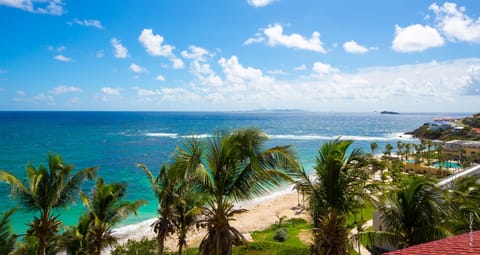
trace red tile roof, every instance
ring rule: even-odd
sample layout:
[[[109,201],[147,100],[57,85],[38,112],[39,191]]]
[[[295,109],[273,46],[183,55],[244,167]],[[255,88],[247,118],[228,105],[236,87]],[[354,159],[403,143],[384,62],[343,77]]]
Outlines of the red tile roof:
[[[476,254],[480,254],[480,231],[473,231],[473,242],[470,247],[470,233],[467,233],[438,240],[426,243],[413,246],[403,249],[390,252],[383,254],[394,255],[453,255]]]

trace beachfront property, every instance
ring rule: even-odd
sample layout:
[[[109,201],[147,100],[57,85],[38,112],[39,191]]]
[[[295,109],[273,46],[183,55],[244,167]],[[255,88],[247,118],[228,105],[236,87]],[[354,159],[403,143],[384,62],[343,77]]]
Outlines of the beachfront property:
[[[461,160],[467,158],[474,158],[480,156],[480,141],[453,140],[444,143],[443,151],[445,155],[448,159],[457,160]]]

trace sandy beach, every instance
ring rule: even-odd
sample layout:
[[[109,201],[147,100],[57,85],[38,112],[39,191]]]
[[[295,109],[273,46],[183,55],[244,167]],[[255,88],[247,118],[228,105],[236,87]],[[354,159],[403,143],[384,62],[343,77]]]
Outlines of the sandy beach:
[[[236,220],[232,222],[232,225],[242,232],[248,240],[252,231],[264,229],[268,227],[277,221],[279,217],[285,216],[289,218],[299,217],[309,219],[308,213],[298,208],[298,200],[297,193],[288,188],[273,193],[269,195],[240,203],[237,207],[247,209],[248,211],[238,216]],[[119,239],[119,243],[125,243],[128,239],[136,240],[140,240],[145,237],[154,239],[155,235],[150,226],[156,219],[151,219],[137,224],[129,225],[116,229],[114,233]],[[197,231],[192,229],[188,237],[188,243],[189,247],[194,247],[198,246],[205,233],[204,230]],[[166,247],[171,250],[176,250],[177,238],[171,237],[166,240]],[[109,254],[108,249],[103,254]]]

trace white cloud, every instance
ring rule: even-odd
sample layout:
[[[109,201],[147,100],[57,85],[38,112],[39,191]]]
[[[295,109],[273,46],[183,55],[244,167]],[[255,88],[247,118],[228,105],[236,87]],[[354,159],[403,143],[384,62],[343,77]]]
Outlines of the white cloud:
[[[43,93],[40,94],[33,97],[33,99],[37,101],[44,101],[53,102],[53,97],[54,96],[46,95]]]
[[[172,57],[171,56],[170,60],[172,63],[172,65],[174,69],[183,69],[185,65],[183,61],[180,58]]]
[[[144,73],[149,71],[145,68],[138,65],[134,63],[132,63],[129,68],[130,68],[130,70],[136,73]]]
[[[105,95],[115,96],[120,95],[120,89],[118,88],[106,87],[102,87],[101,90],[101,92]]]
[[[128,54],[128,50],[122,45],[120,41],[115,38],[112,38],[111,41],[111,43],[114,48],[114,56],[117,58],[122,58],[122,59],[126,58]]]
[[[454,3],[445,2],[443,6],[439,6],[435,3],[430,6],[429,10],[434,12],[436,17],[435,18],[436,27],[451,41],[463,41],[476,43],[480,43],[480,17],[476,19],[472,18],[465,14],[467,8],[463,7],[459,7]]]
[[[436,29],[429,26],[424,26],[419,24],[415,24],[404,28],[399,27],[401,26],[396,25],[395,37],[392,43],[393,50],[400,52],[420,52],[430,48],[444,46],[444,39],[440,35]]]
[[[57,54],[59,55],[54,56],[54,59],[59,61],[66,62],[71,62],[72,60],[72,59],[61,54]]]
[[[186,59],[191,59],[199,61],[206,61],[206,57],[212,55],[206,49],[193,45],[188,47],[190,51],[187,51],[185,50],[181,52],[182,57]]]
[[[299,34],[294,33],[289,35],[283,34],[283,28],[280,24],[270,25],[270,26],[264,30],[264,34],[267,36],[268,40],[267,42],[269,46],[275,46],[280,45],[285,47],[312,51],[322,53],[327,53],[323,46],[320,40],[320,32],[313,32],[311,38],[306,38]]]
[[[307,69],[305,68],[307,68],[305,64],[302,64],[302,65],[295,67],[294,68],[295,71],[302,71]]]
[[[346,52],[351,53],[361,54],[369,52],[368,51],[368,49],[366,47],[359,44],[353,40],[349,41],[348,41],[343,44],[343,47]]]
[[[98,20],[93,19],[89,19],[81,20],[77,18],[75,18],[70,22],[66,23],[70,25],[77,24],[82,26],[93,27],[100,29],[102,29],[104,28],[100,21]]]
[[[16,92],[16,95],[19,96],[25,96],[26,95],[24,91],[19,90],[19,91]]]
[[[160,81],[165,81],[165,77],[162,75],[158,75],[155,79],[155,80]]]
[[[249,45],[255,43],[259,43],[265,41],[265,38],[263,37],[256,37],[252,38],[248,38],[243,44],[244,45]]]
[[[249,45],[255,43],[259,43],[265,41],[265,37],[260,33],[256,33],[255,35],[256,36],[252,38],[248,38],[243,44],[244,45]]]
[[[325,74],[323,75],[334,73],[341,71],[337,68],[332,67],[330,64],[327,64],[319,62],[315,62],[313,65],[312,69],[315,73],[320,74]]]
[[[159,90],[150,90],[141,88],[137,86],[136,86],[132,88],[133,90],[137,91],[137,96],[140,97],[149,97],[153,96],[158,95],[161,93]]]
[[[198,61],[193,61],[191,65],[191,72],[197,79],[200,84],[210,86],[220,86],[223,84],[222,80],[211,68],[209,64],[203,64]]]
[[[168,57],[172,56],[174,47],[170,45],[162,45],[164,41],[164,37],[158,34],[153,34],[153,33],[152,29],[143,29],[138,39],[142,45],[150,55],[155,56],[159,56]]]
[[[61,0],[0,0],[0,5],[2,5],[20,9],[30,12],[35,13],[40,13],[60,16],[65,13],[63,6],[66,4]]]
[[[273,78],[266,76],[264,76],[262,71],[258,69],[251,67],[245,67],[239,63],[237,56],[233,56],[229,59],[221,58],[218,62],[222,68],[228,82],[232,83],[241,84],[246,82],[257,81],[260,83],[270,82]]]
[[[277,0],[247,0],[248,4],[254,7],[263,7],[268,5],[276,1],[279,1]]]
[[[60,85],[49,91],[49,94],[56,95],[64,94],[67,93],[82,92],[82,91],[79,87],[71,86]]]

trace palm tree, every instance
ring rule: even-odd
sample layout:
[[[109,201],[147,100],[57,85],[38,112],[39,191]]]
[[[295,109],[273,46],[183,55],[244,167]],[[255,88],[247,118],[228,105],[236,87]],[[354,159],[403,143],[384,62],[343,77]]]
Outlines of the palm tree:
[[[290,177],[298,173],[298,164],[293,152],[289,146],[279,146],[263,150],[264,143],[268,140],[267,136],[259,130],[254,128],[246,128],[232,131],[219,132],[207,141],[194,138],[182,148],[178,148],[178,154],[188,168],[195,172],[201,186],[201,191],[209,195],[208,206],[202,208],[203,219],[199,222],[207,228],[207,233],[200,245],[200,253],[207,255],[227,255],[232,253],[232,246],[245,243],[245,239],[241,233],[230,225],[230,221],[234,219],[235,215],[247,211],[243,209],[234,209],[233,203],[241,200],[248,199],[264,194],[285,181],[291,181]]]
[[[34,220],[29,225],[29,229],[26,234],[37,238],[39,242],[38,255],[46,255],[47,245],[55,236],[59,229],[60,222],[59,215],[53,216],[53,210],[67,207],[71,203],[74,201],[75,195],[79,193],[80,186],[87,178],[93,180],[95,176],[97,168],[94,167],[83,169],[72,175],[73,165],[65,165],[60,156],[48,153],[48,169],[41,164],[37,170],[31,163],[26,167],[27,179],[25,184],[12,174],[5,171],[0,171],[0,181],[9,183],[11,186],[11,194],[18,199],[20,203],[27,211],[36,212],[38,216],[34,216]]]
[[[404,145],[401,141],[397,141],[397,154],[400,158],[401,161],[402,159],[403,152],[404,146]]]
[[[132,213],[136,215],[138,208],[147,202],[143,200],[138,200],[133,202],[123,201],[126,195],[127,185],[126,183],[116,183],[106,184],[102,178],[98,178],[96,185],[93,189],[89,198],[83,191],[81,194],[81,200],[88,210],[87,220],[88,218],[87,249],[89,254],[95,254],[100,255],[103,248],[115,244],[117,240],[112,234],[113,227],[129,216]]]
[[[311,254],[346,254],[350,247],[348,240],[348,228],[346,219],[347,215],[363,207],[365,201],[368,199],[366,186],[367,174],[363,170],[366,165],[366,160],[365,155],[360,149],[356,148],[348,152],[353,141],[337,139],[323,144],[316,159],[315,174],[316,178],[312,180],[306,172],[302,170],[302,177],[301,177],[303,188],[310,197],[310,203],[309,207],[314,226],[315,238],[314,243],[311,248]]]
[[[175,226],[174,222],[175,212],[174,206],[177,201],[178,197],[176,190],[178,183],[178,173],[175,172],[175,168],[170,167],[166,165],[163,165],[160,170],[159,174],[156,178],[149,169],[144,164],[137,164],[138,167],[142,168],[150,181],[154,192],[158,200],[158,212],[160,216],[158,218],[152,225],[154,231],[157,235],[156,237],[158,242],[159,248],[158,254],[162,255],[164,252],[164,244],[166,237],[174,233],[175,233]]]
[[[459,234],[467,232],[471,230],[476,230],[480,229],[480,213],[478,210],[478,206],[480,203],[480,190],[479,177],[464,177],[455,180],[449,188],[447,200],[450,203],[452,208],[455,213],[448,218],[448,226],[455,234]]]
[[[371,142],[370,145],[371,152],[372,156],[372,157],[376,154],[374,154],[376,149],[378,148],[378,144],[375,142]]]
[[[380,218],[383,230],[379,231],[367,231],[361,234],[361,237],[367,240],[373,245],[389,246],[398,249],[443,238],[448,234],[442,221],[448,214],[448,207],[445,203],[442,197],[441,192],[433,180],[427,177],[416,176],[405,179],[396,186],[392,186],[385,191],[374,203]]]
[[[405,159],[406,160],[408,160],[411,150],[411,145],[410,143],[406,143],[404,146],[405,150],[405,156],[406,154]]]
[[[428,140],[424,143],[426,144],[427,152],[427,164],[428,166],[431,165],[431,149],[433,145],[433,142],[430,140]]]
[[[16,208],[14,208],[4,213],[0,219],[0,255],[5,255],[9,254],[14,250],[16,239],[16,237],[12,231],[10,222],[9,217],[15,212]]]
[[[394,147],[390,144],[386,144],[385,149],[385,153],[384,151],[385,156],[390,156],[391,154],[391,152],[393,148]]]

